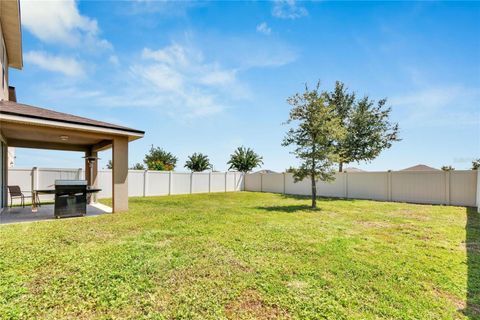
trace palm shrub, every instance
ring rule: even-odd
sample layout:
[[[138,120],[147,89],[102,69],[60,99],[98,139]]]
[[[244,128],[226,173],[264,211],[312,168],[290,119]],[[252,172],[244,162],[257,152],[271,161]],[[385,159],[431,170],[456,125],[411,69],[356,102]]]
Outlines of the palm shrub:
[[[229,170],[234,169],[238,171],[246,173],[259,166],[263,164],[262,157],[255,153],[252,149],[241,146],[236,149],[232,155],[231,153],[230,160],[226,163],[230,165]]]
[[[171,153],[164,150],[159,147],[154,147],[152,146],[148,154],[145,155],[144,162],[149,170],[170,171],[174,170],[178,159]]]
[[[207,170],[212,168],[212,166],[209,160],[208,156],[201,153],[193,153],[193,154],[189,156],[187,161],[186,162],[184,167],[187,168],[193,172],[199,172]]]

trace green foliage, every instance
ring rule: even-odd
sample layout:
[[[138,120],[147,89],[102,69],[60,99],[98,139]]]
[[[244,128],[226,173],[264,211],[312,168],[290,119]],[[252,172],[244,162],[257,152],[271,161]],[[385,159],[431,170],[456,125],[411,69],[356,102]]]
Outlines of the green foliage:
[[[295,168],[291,166],[285,170],[285,173],[294,173],[295,172]]]
[[[452,171],[456,169],[450,165],[447,166],[443,166],[442,165],[441,170],[446,171]]]
[[[137,163],[133,165],[130,169],[135,170],[145,170],[145,166],[144,165],[140,163]]]
[[[230,160],[226,163],[230,165],[229,170],[233,169],[242,172],[250,172],[255,168],[263,164],[262,157],[255,153],[252,149],[241,146],[236,149],[233,154],[230,155]]]
[[[480,158],[477,159],[473,161],[472,162],[472,170],[479,170],[480,168]]]
[[[478,319],[480,276],[480,216],[472,209],[452,206],[420,205],[374,201],[329,199],[319,200],[320,212],[310,210],[308,198],[265,193],[235,192],[204,194],[129,198],[129,214],[106,214],[91,218],[61,219],[57,221],[0,225],[0,319],[293,319],[469,319]]]
[[[191,155],[190,155],[187,160],[184,167],[194,172],[199,172],[207,170],[212,168],[212,165],[209,160],[208,156],[201,153],[195,153]]]
[[[316,208],[316,180],[331,181],[334,177],[335,172],[333,167],[334,163],[339,158],[336,154],[336,141],[342,140],[345,135],[345,130],[342,125],[340,119],[336,114],[336,109],[328,104],[328,95],[324,92],[320,92],[320,82],[318,82],[315,88],[311,91],[306,85],[304,93],[298,93],[287,99],[287,101],[292,107],[287,124],[291,124],[295,126],[289,129],[282,144],[284,146],[294,145],[295,147],[293,154],[302,161],[300,167],[295,169],[292,168],[293,176],[296,182],[307,177],[311,178],[312,188],[312,207]]]
[[[113,164],[112,160],[108,160],[107,165],[106,163],[106,168],[109,169],[113,169]]]
[[[336,153],[338,157],[340,171],[342,171],[343,164],[362,161],[370,161],[376,158],[383,150],[391,147],[393,142],[401,140],[398,138],[399,127],[397,123],[391,123],[389,119],[392,108],[386,108],[386,99],[379,100],[377,103],[366,95],[361,99],[357,99],[355,93],[349,93],[347,89],[342,82],[337,81],[334,91],[327,94],[328,103],[335,108],[336,115],[339,117],[346,134],[336,142]]]
[[[170,171],[174,170],[178,159],[171,153],[164,150],[159,147],[153,147],[153,144],[148,154],[145,155],[144,162],[149,170]]]

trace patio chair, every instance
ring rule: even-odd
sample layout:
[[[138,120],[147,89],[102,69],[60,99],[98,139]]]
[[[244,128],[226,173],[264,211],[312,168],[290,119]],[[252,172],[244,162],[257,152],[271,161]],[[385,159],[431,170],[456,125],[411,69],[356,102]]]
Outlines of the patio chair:
[[[14,206],[13,205],[13,199],[18,198],[16,199],[20,198],[21,200],[21,204],[24,209],[25,205],[25,198],[32,198],[32,201],[36,201],[35,200],[33,196],[26,196],[22,193],[21,188],[17,185],[13,185],[15,186],[7,186],[8,190],[10,194],[10,207]]]

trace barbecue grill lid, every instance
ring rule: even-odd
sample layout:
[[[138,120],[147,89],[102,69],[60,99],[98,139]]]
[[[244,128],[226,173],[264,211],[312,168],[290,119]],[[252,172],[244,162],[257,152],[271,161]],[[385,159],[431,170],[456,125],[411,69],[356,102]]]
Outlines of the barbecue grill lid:
[[[55,180],[55,185],[73,185],[73,186],[77,185],[84,186],[82,185],[87,185],[87,181],[85,180]]]

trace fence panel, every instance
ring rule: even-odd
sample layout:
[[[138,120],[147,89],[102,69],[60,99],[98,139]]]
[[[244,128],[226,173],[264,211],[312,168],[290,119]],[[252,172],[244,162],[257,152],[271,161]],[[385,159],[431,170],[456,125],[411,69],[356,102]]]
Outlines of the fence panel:
[[[285,184],[285,192],[286,194],[299,195],[311,195],[311,183],[309,179],[305,179],[296,183],[295,183],[293,178],[293,174],[289,173],[286,173]]]
[[[192,193],[207,193],[209,192],[210,174],[211,173],[205,173],[199,172],[193,174],[192,185]]]
[[[245,175],[244,180],[245,178],[245,190],[258,192],[262,191],[261,184],[261,180],[262,178],[260,173],[252,173],[254,174],[249,174]]]
[[[317,196],[340,197],[363,199],[433,204],[445,204],[465,206],[478,206],[480,199],[480,194],[478,177],[480,172],[465,170],[448,172],[438,171],[424,171],[410,172],[406,171],[388,172],[369,172],[337,173],[335,180],[329,183],[317,181]],[[311,184],[308,178],[294,184],[293,174],[286,173],[284,180],[280,178],[283,174],[263,174],[255,173],[245,175],[244,191],[258,191],[278,193],[282,193],[300,195],[311,195]]]
[[[144,184],[144,170],[129,170],[128,175],[128,195],[131,196],[143,196]]]
[[[476,197],[477,175],[478,175],[476,171],[459,171],[455,170],[450,172],[450,204],[457,205],[476,206]]]
[[[348,173],[346,179],[348,184],[347,189],[349,198],[365,199],[380,200],[384,201],[389,200],[389,196],[388,192],[389,188],[388,183],[388,172],[356,172],[354,173]]]
[[[446,204],[446,174],[442,171],[431,171],[409,172],[392,172],[392,201],[419,203],[434,204]]]
[[[262,191],[265,192],[280,193],[284,193],[284,174],[280,173],[272,173],[270,174],[263,174],[262,177]]]
[[[159,171],[148,171],[148,176],[146,186],[147,189],[146,194],[148,196],[160,196],[169,194],[169,186],[170,176],[169,172]]]
[[[190,183],[191,175],[190,173],[186,173],[172,172],[171,194],[186,194],[190,193]]]
[[[211,176],[211,192],[224,192],[225,190],[225,173],[219,172],[213,172]]]

